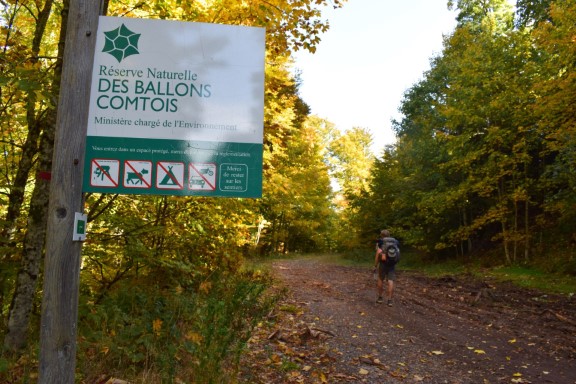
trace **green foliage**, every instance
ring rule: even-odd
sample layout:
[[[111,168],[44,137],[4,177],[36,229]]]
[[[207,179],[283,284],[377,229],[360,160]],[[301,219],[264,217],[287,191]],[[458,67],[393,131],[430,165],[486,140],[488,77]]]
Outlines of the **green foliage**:
[[[87,301],[80,311],[80,369],[85,377],[95,373],[102,374],[106,373],[137,381],[142,381],[141,375],[147,375],[161,382],[179,382],[213,383],[230,382],[238,371],[238,361],[254,326],[270,309],[276,298],[264,294],[270,282],[266,275],[249,272],[231,274],[219,271],[194,286],[180,286],[168,285],[152,276],[139,280],[137,284],[133,281],[120,284],[98,304]]]
[[[513,29],[508,4],[499,0],[486,2],[464,0],[453,3],[459,11],[458,28],[445,39],[443,54],[431,59],[431,68],[421,81],[408,90],[400,108],[404,118],[394,124],[399,138],[395,146],[386,149],[374,168],[369,192],[354,199],[352,205],[359,208],[360,224],[367,240],[377,227],[387,227],[406,244],[439,257],[458,257],[469,255],[486,258],[489,250],[496,255],[500,264],[538,263],[538,254],[552,237],[560,249],[573,243],[575,210],[574,129],[575,51],[573,41],[576,22],[576,5],[572,2],[554,1],[546,17],[539,16],[535,30]],[[545,2],[523,2],[523,11],[540,12]],[[561,255],[565,266],[574,258],[574,249]]]
[[[505,31],[511,28],[513,20],[512,6],[508,0],[459,0],[455,1],[451,0],[448,3],[450,9],[455,2],[459,12],[456,18],[460,26],[469,25],[476,30],[487,27],[495,27],[503,31]]]
[[[491,277],[501,281],[509,281],[518,286],[534,289],[546,293],[555,293],[573,295],[576,293],[576,282],[573,277],[567,276],[563,274],[554,273],[537,267],[515,265],[517,266],[503,266],[489,270],[482,271],[482,275]]]
[[[2,357],[0,357],[0,375],[4,375],[8,372],[9,366],[9,364],[8,360]]]
[[[576,279],[564,270],[555,270],[552,266],[556,262],[564,258],[561,251],[551,249],[548,254],[530,265],[526,264],[506,265],[502,264],[499,256],[493,252],[483,257],[463,257],[439,258],[429,254],[409,250],[404,252],[401,266],[403,270],[413,270],[434,277],[442,277],[460,275],[471,275],[483,279],[489,278],[501,281],[507,281],[521,287],[532,288],[547,293],[576,294]]]
[[[517,16],[516,24],[520,27],[528,27],[536,25],[541,22],[549,20],[549,16],[548,11],[552,0],[516,0]]]

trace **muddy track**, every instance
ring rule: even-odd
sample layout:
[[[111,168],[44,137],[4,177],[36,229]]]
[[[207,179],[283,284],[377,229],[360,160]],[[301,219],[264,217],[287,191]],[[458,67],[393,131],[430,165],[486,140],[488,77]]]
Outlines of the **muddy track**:
[[[394,305],[390,307],[375,302],[375,283],[369,269],[357,267],[344,267],[307,259],[274,262],[274,273],[290,292],[289,302],[303,309],[296,321],[275,325],[281,328],[285,337],[268,337],[268,351],[279,346],[291,348],[286,358],[294,357],[300,372],[291,372],[275,379],[269,374],[268,382],[342,383],[347,382],[386,383],[549,383],[576,384],[576,299],[562,296],[544,295],[537,292],[520,289],[511,285],[466,277],[429,278],[414,272],[398,271]]]

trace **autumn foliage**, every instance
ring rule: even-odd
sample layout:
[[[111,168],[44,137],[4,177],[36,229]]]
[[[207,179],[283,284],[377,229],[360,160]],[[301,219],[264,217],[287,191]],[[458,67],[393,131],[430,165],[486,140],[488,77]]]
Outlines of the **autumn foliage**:
[[[83,245],[80,293],[78,379],[92,382],[116,375],[144,382],[231,382],[237,373],[239,358],[254,326],[277,299],[267,295],[268,276],[244,269],[246,258],[315,251],[372,252],[372,240],[385,225],[407,246],[419,249],[429,258],[496,255],[500,264],[528,263],[575,274],[575,192],[576,5],[571,1],[519,1],[516,16],[505,0],[448,2],[459,11],[457,29],[446,37],[442,53],[431,59],[431,69],[406,92],[400,107],[402,118],[394,123],[398,141],[375,157],[370,153],[371,137],[366,129],[353,127],[342,133],[330,122],[310,114],[310,108],[298,93],[299,80],[291,54],[302,49],[314,52],[330,23],[321,16],[323,7],[342,7],[344,0],[102,1],[107,15],[257,26],[266,27],[266,60],[263,198],[239,199],[86,194],[84,207],[88,215],[88,241]],[[1,6],[0,101],[0,321],[4,345],[0,365],[0,381],[12,382],[36,377],[43,255],[54,136],[69,1],[4,1]]]
[[[482,2],[461,0],[452,4],[460,11],[456,30],[445,38],[443,52],[431,59],[431,69],[424,74],[423,79],[407,90],[400,108],[403,117],[394,123],[398,143],[386,149],[375,164],[370,192],[357,201],[360,207],[359,222],[366,234],[384,222],[403,242],[434,256],[486,259],[486,265],[525,263],[574,274],[575,220],[575,195],[574,119],[576,6],[572,1],[541,1],[519,2],[517,19],[507,1]]]

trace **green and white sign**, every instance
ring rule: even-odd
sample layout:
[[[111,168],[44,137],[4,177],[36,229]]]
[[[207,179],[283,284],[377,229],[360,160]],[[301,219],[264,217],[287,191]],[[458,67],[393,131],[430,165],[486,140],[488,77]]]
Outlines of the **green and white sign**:
[[[83,191],[90,192],[133,194],[187,195],[238,197],[260,197],[262,193],[262,155],[263,131],[265,30],[261,28],[175,21],[104,17],[100,16],[91,90]]]

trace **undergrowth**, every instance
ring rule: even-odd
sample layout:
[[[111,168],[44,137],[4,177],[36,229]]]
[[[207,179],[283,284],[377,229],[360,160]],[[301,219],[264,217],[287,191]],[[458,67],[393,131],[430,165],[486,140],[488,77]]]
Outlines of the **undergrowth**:
[[[194,289],[181,287],[143,286],[124,286],[117,289],[97,306],[85,308],[83,321],[81,322],[80,363],[79,371],[90,377],[93,373],[104,374],[139,383],[229,383],[235,381],[240,355],[244,349],[255,325],[273,306],[275,298],[266,296],[265,291],[269,285],[268,276],[259,273],[243,272],[235,274],[215,274]]]
[[[251,270],[215,273],[200,282],[186,286],[170,283],[157,276],[139,280],[122,282],[98,302],[88,301],[86,297],[80,300],[76,374],[76,383],[88,384],[110,382],[112,378],[132,383],[146,384],[167,383],[227,384],[236,382],[239,369],[239,360],[256,325],[274,307],[277,297],[268,290],[272,281],[269,274]],[[30,343],[28,350],[18,356],[0,355],[0,382],[13,383],[35,383],[38,379],[38,345],[36,341]]]

